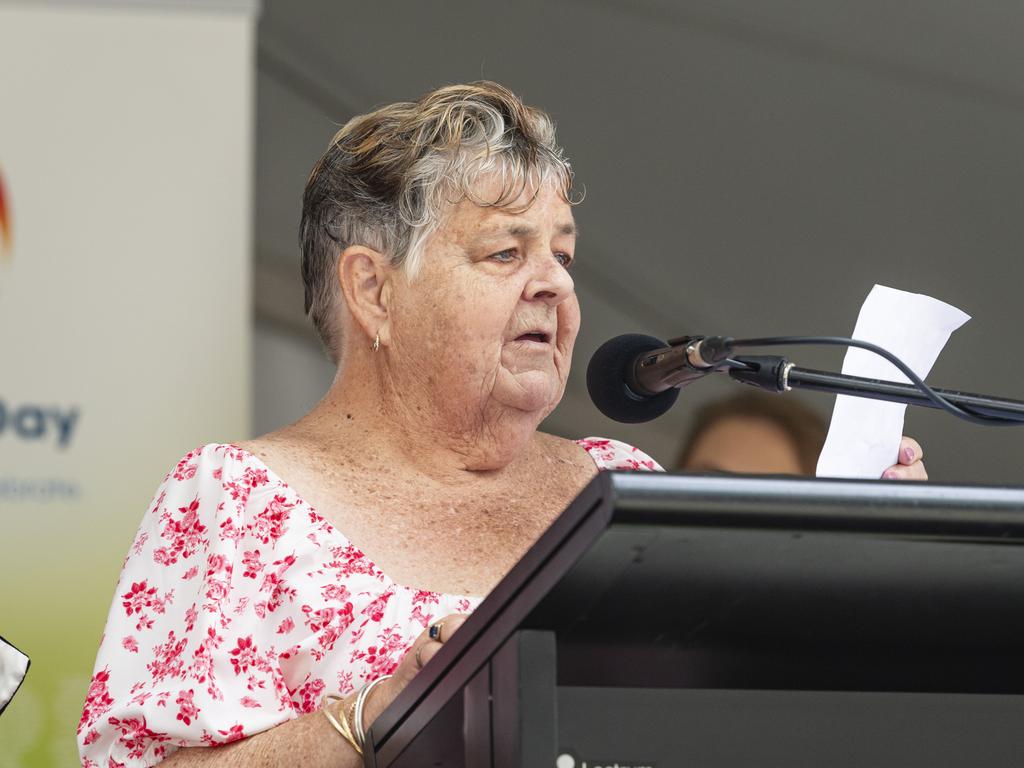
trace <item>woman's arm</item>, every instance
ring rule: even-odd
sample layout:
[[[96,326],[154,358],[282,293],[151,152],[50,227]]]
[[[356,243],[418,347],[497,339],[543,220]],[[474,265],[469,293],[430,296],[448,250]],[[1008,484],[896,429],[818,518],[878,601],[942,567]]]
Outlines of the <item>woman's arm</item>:
[[[323,711],[308,713],[242,740],[223,747],[197,747],[180,749],[160,764],[173,768],[242,768],[296,764],[306,768],[358,768],[363,765],[363,759],[328,720]],[[374,686],[365,703],[364,722],[367,727],[373,722],[461,625],[466,619],[465,615],[454,614],[445,617],[426,629],[416,640],[391,677]],[[338,719],[351,711],[359,691],[352,693],[340,702],[329,705]]]
[[[208,767],[225,768],[257,768],[274,766],[299,765],[305,768],[360,768],[364,761],[328,721],[323,712],[318,711],[305,714],[255,735],[223,747],[196,747],[179,749],[161,764],[171,768]],[[343,702],[346,712],[352,702],[351,697]]]

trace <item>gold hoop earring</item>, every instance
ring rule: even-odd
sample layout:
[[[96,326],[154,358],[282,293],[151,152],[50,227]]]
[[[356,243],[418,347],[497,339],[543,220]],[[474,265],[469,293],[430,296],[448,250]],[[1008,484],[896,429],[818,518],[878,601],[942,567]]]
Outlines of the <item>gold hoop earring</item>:
[[[371,348],[373,352],[377,352],[380,347],[380,342],[379,331],[376,335]]]

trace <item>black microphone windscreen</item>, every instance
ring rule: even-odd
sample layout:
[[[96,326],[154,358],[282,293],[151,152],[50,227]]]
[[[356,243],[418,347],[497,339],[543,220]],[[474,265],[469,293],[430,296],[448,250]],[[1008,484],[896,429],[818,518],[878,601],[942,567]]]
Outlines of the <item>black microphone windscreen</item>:
[[[640,334],[626,334],[614,338],[604,343],[593,355],[587,368],[587,385],[590,396],[595,405],[605,416],[623,423],[639,423],[652,420],[668,411],[675,402],[679,394],[679,389],[672,388],[653,396],[643,396],[636,393],[630,388],[627,382],[637,357],[651,351],[666,348],[666,343],[654,337]]]

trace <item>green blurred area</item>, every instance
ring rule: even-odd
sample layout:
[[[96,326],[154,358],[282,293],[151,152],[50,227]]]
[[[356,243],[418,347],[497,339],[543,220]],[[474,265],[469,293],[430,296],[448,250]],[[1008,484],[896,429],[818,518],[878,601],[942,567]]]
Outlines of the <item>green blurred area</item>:
[[[63,551],[34,552],[29,542],[17,542],[18,537],[4,542],[4,571],[9,575],[0,607],[0,634],[29,656],[32,664],[22,686],[0,718],[0,768],[61,768],[79,765],[75,733],[89,683],[96,653],[128,542],[105,543],[89,542],[87,554]],[[17,588],[11,573],[20,575]]]

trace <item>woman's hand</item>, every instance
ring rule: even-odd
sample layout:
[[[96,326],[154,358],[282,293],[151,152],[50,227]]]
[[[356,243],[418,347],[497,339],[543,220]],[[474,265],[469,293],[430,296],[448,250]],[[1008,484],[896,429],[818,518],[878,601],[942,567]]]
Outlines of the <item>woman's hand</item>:
[[[372,723],[440,649],[451,637],[454,632],[464,623],[468,616],[463,614],[451,614],[433,622],[416,640],[391,677],[374,688],[365,705],[364,727],[367,731]],[[431,637],[431,629],[435,629],[436,638]]]
[[[882,478],[890,480],[927,480],[928,476],[923,461],[923,451],[919,443],[914,439],[904,436],[901,440],[898,456],[898,463],[883,471]]]

